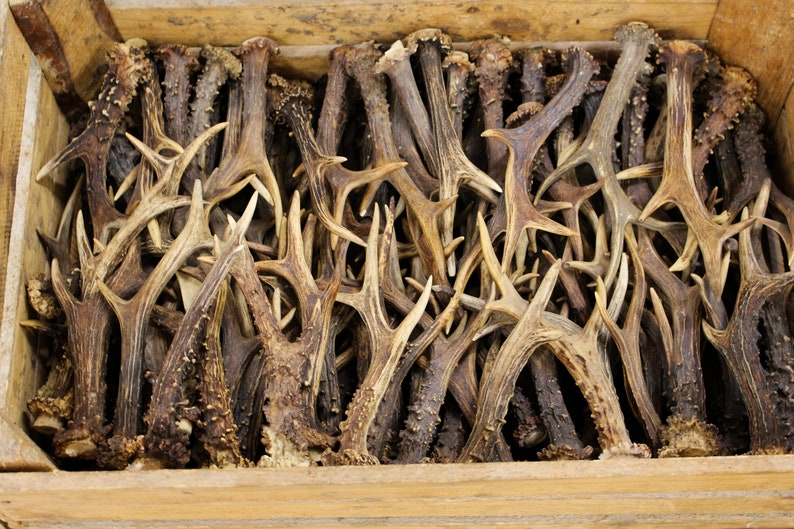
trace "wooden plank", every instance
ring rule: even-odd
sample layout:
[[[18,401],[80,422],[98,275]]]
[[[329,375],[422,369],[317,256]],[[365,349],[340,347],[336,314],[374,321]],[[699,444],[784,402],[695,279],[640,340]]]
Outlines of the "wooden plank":
[[[49,458],[27,435],[20,427],[13,423],[0,411],[0,472],[41,471],[55,470],[55,465]]]
[[[20,320],[32,317],[24,295],[24,282],[29,276],[47,270],[47,261],[44,250],[36,234],[36,227],[40,227],[48,233],[54,233],[64,201],[64,186],[58,180],[64,174],[58,170],[53,180],[44,185],[36,184],[33,179],[38,169],[65,145],[69,126],[61,113],[36,61],[29,61],[26,86],[19,92],[25,95],[25,106],[20,115],[23,126],[19,140],[19,160],[15,179],[7,252],[3,260],[6,265],[0,334],[0,384],[0,409],[8,420],[18,426],[24,425],[26,418],[25,405],[40,384],[43,374],[42,357],[38,353],[37,336],[19,327]],[[0,436],[0,444],[17,441]]]
[[[327,72],[329,67],[329,54],[337,45],[297,46],[279,46],[280,53],[270,61],[269,70],[289,78],[313,81],[317,79]],[[598,58],[618,57],[620,50],[620,44],[613,41],[557,41],[553,42],[545,41],[511,41],[506,45],[512,50],[524,49],[541,46],[557,50],[563,50],[572,47],[582,47]],[[468,51],[472,42],[452,42],[452,48]],[[695,41],[704,45],[706,41]],[[199,48],[193,48],[198,54]]]
[[[73,118],[88,109],[85,103],[93,98],[101,82],[105,53],[120,37],[102,0],[10,0],[11,9],[30,46],[41,62],[45,75],[64,113]]]
[[[7,4],[3,2],[0,7],[0,84],[3,88],[0,92],[0,121],[3,125],[0,129],[0,255],[7,255],[11,223],[20,142],[28,72],[31,58],[31,53],[22,35],[10,15]],[[4,290],[6,265],[5,260],[0,259],[0,305]]]
[[[221,527],[417,526],[423,523],[438,526],[476,526],[500,524],[517,527],[594,526],[606,527],[654,525],[698,527],[743,527],[752,522],[758,527],[794,527],[792,498],[794,494],[794,455],[674,460],[624,460],[577,462],[284,469],[197,470],[107,473],[6,474],[0,488],[0,518],[11,526],[43,527],[57,519],[60,527],[171,527],[175,524]]]
[[[794,64],[791,60],[791,55],[794,48],[794,11],[790,0],[768,0],[764,2],[747,2],[743,0],[723,0],[719,3],[708,37],[710,47],[717,51],[726,62],[742,66],[752,73],[758,80],[758,101],[767,112],[770,130],[775,130],[783,106],[794,84]]]
[[[284,45],[320,45],[354,43],[370,40],[390,42],[422,27],[439,27],[450,33],[454,41],[465,41],[500,34],[521,41],[598,41],[611,40],[616,27],[633,20],[646,21],[667,37],[674,35],[689,39],[705,39],[717,0],[657,0],[586,2],[566,0],[554,2],[542,0],[519,1],[489,0],[462,2],[455,0],[432,1],[428,0],[386,1],[338,0],[333,2],[317,0],[294,2],[283,0],[260,1],[252,0],[222,0],[209,3],[184,0],[107,0],[107,5],[123,38],[140,37],[153,43],[178,42],[191,46],[209,43],[217,45],[234,45],[249,37],[265,35]]]

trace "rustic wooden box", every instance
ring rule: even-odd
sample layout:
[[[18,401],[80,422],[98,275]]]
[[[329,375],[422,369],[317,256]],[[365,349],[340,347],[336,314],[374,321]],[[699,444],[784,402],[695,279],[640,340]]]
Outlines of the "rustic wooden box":
[[[484,0],[478,1],[250,0],[15,0],[10,3],[26,32],[40,31],[31,51],[5,1],[0,6],[0,278],[0,472],[0,527],[221,527],[434,525],[449,526],[561,527],[565,526],[794,527],[794,455],[672,460],[535,463],[361,468],[264,469],[73,473],[58,471],[28,435],[24,409],[42,376],[35,336],[22,330],[17,323],[29,316],[23,294],[23,279],[47,266],[34,228],[54,229],[64,197],[57,184],[46,187],[31,180],[40,166],[65,144],[69,127],[61,109],[92,96],[104,52],[115,38],[143,37],[153,44],[166,43],[233,45],[255,35],[267,35],[283,45],[276,69],[321,73],[329,49],[336,44],[374,39],[389,42],[421,27],[442,27],[460,42],[498,33],[523,42],[588,42],[609,52],[613,29],[628,21],[644,20],[664,37],[703,40],[728,62],[744,66],[759,79],[759,100],[768,115],[768,127],[777,147],[776,175],[790,193],[794,188],[794,5],[788,0],[652,0],[612,1]]]

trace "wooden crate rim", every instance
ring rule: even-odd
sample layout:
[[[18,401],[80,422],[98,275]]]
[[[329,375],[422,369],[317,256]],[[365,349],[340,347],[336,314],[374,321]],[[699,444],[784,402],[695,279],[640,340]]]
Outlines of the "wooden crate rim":
[[[498,525],[513,528],[664,526],[669,527],[794,527],[791,502],[794,497],[794,455],[773,456],[743,456],[684,459],[545,462],[356,467],[218,470],[214,469],[71,473],[67,472],[6,474],[0,486],[0,527],[5,520],[8,527],[52,527],[56,520],[59,527],[89,528],[94,527],[295,527],[410,526],[481,527]]]
[[[441,484],[450,482],[475,481],[479,482],[544,479],[579,480],[637,476],[641,477],[662,476],[671,479],[677,476],[701,475],[790,474],[792,493],[794,493],[794,454],[775,455],[740,455],[685,458],[617,459],[578,461],[527,461],[504,463],[466,463],[362,466],[266,468],[242,468],[220,469],[216,468],[106,471],[79,471],[57,470],[45,473],[15,472],[2,474],[0,493],[19,492],[35,487],[98,489],[150,486],[156,489],[170,487],[272,486],[322,483],[389,483],[420,482]]]

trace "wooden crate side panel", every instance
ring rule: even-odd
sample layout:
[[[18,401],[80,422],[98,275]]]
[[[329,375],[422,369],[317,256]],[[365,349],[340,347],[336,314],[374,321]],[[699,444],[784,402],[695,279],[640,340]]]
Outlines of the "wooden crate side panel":
[[[323,45],[361,42],[371,40],[390,42],[414,30],[426,27],[439,27],[450,33],[454,41],[465,41],[501,34],[520,41],[603,41],[612,39],[615,28],[629,21],[644,20],[664,35],[690,39],[704,39],[717,4],[716,0],[643,0],[630,2],[532,1],[485,0],[464,2],[445,0],[371,1],[353,0],[292,2],[279,0],[265,2],[249,0],[212,2],[211,8],[207,3],[187,0],[106,0],[108,7],[123,38],[140,37],[154,43],[177,42],[193,46],[209,43],[216,45],[236,45],[246,38],[263,35],[274,39],[283,45]]]
[[[794,527],[791,511],[794,492],[794,456],[760,456],[682,460],[568,462],[459,465],[427,465],[343,468],[213,470],[34,475],[8,475],[0,488],[0,519],[28,528],[45,527],[55,519],[63,527],[171,527],[176,524],[222,528],[233,527],[418,526],[425,523],[437,527],[503,525],[510,527],[619,527],[658,524],[674,527],[768,527]]]
[[[7,265],[0,331],[0,409],[8,421],[18,427],[26,426],[26,402],[35,392],[43,378],[43,360],[39,352],[39,337],[18,325],[20,321],[33,317],[26,300],[24,283],[29,276],[47,270],[47,258],[36,232],[37,226],[50,235],[55,233],[64,199],[63,173],[56,171],[54,179],[42,185],[34,181],[35,174],[66,142],[68,126],[36,62],[30,62],[27,86],[22,92],[28,95],[23,114],[24,124],[21,136],[18,168],[15,180],[14,204],[6,255],[3,259]],[[0,444],[20,441],[0,436]],[[40,463],[33,462],[34,467]]]
[[[790,59],[794,48],[794,5],[788,0],[769,0],[762,2],[748,2],[744,0],[722,0],[719,4],[708,37],[709,45],[728,63],[743,66],[758,79],[758,101],[768,114],[770,130],[774,130],[781,115],[781,111],[794,85],[794,62]]]
[[[269,62],[269,70],[289,78],[315,81],[329,70],[329,54],[337,46],[333,45],[301,46],[288,46],[279,46],[280,53]],[[585,48],[596,57],[603,58],[617,57],[620,52],[620,44],[613,41],[556,41],[554,42],[543,42],[544,46],[551,49],[562,50],[575,46]],[[511,41],[507,46],[512,50],[519,50],[537,46],[539,42]],[[469,51],[472,42],[453,42],[451,47],[464,51]],[[697,41],[703,43],[706,41]]]
[[[0,92],[0,148],[0,255],[7,255],[14,201],[15,186],[23,119],[28,72],[32,55],[23,37],[9,13],[7,4],[0,2],[0,84],[3,88]],[[0,307],[2,303],[5,282],[6,262],[0,258]]]

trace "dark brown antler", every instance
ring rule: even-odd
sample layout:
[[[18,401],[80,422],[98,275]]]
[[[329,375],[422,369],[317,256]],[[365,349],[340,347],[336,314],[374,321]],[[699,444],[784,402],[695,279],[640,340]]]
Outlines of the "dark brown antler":
[[[693,44],[682,41],[675,41],[664,44],[659,57],[668,67],[668,80],[667,101],[668,111],[664,166],[661,184],[640,215],[640,221],[648,218],[656,209],[669,202],[675,203],[689,227],[686,248],[673,269],[687,269],[695,251],[699,248],[705,270],[705,278],[716,297],[721,294],[724,284],[723,245],[728,239],[749,226],[754,220],[750,219],[734,224],[725,224],[711,215],[698,194],[692,167],[692,134],[691,85],[693,72],[703,57],[702,49]]]
[[[184,467],[190,460],[189,437],[192,432],[193,424],[198,418],[183,394],[188,367],[197,360],[198,339],[206,324],[210,308],[214,303],[236,256],[245,250],[244,235],[251,221],[256,203],[256,193],[243,215],[235,225],[228,239],[219,250],[215,261],[187,311],[174,337],[153,389],[150,407],[145,418],[147,429],[143,439],[144,456],[133,465],[145,467]]]
[[[541,230],[560,235],[573,236],[578,234],[541,214],[533,203],[528,191],[529,187],[530,167],[537,153],[549,135],[573,109],[583,94],[588,82],[597,70],[597,64],[587,52],[575,47],[565,56],[570,74],[558,94],[526,123],[519,127],[511,129],[491,129],[482,134],[487,137],[493,137],[506,144],[508,149],[508,161],[504,184],[504,192],[497,206],[491,228],[491,236],[497,235],[503,228],[506,232],[502,263],[503,270],[507,270],[515,252],[520,236],[524,230]],[[504,228],[500,225],[504,221]]]
[[[243,64],[242,83],[242,129],[235,149],[222,159],[219,166],[206,178],[205,195],[208,200],[218,201],[226,197],[240,180],[253,174],[262,181],[269,196],[263,196],[272,205],[276,226],[280,223],[283,211],[281,191],[266,156],[264,141],[266,124],[266,100],[264,88],[266,84],[268,66],[270,58],[278,53],[277,44],[272,40],[262,37],[248,39],[236,50]]]
[[[741,269],[740,285],[733,311],[729,319],[721,301],[709,291],[708,282],[699,281],[712,312],[712,323],[703,322],[703,328],[708,340],[719,349],[739,387],[750,421],[751,453],[775,453],[787,451],[784,429],[776,410],[760,359],[758,324],[764,302],[779,291],[794,286],[794,272],[771,274],[763,271],[753,249],[749,230],[745,230],[739,234],[739,257]],[[742,220],[747,221],[749,217],[746,210]]]
[[[139,40],[128,44],[118,43],[108,51],[109,69],[105,76],[101,90],[94,104],[85,130],[54,158],[41,168],[36,177],[37,182],[58,166],[75,159],[81,159],[86,166],[86,181],[89,209],[91,213],[91,225],[97,238],[102,242],[107,240],[106,228],[112,223],[123,219],[123,214],[114,208],[107,193],[106,164],[113,135],[127,111],[140,83],[152,76],[150,62],[140,44]]]
[[[545,179],[536,195],[538,199],[558,179],[568,172],[585,163],[592,167],[596,180],[604,180],[602,191],[605,209],[611,221],[610,260],[604,281],[609,288],[618,272],[623,246],[625,229],[629,224],[640,222],[640,211],[631,201],[621,186],[613,167],[613,139],[624,108],[639,74],[645,66],[645,60],[650,48],[658,42],[657,34],[643,23],[632,23],[618,29],[615,39],[623,43],[623,49],[604,93],[601,103],[583,140],[576,150]],[[662,223],[652,223],[654,229],[664,229]]]
[[[515,383],[524,365],[537,348],[544,344],[560,338],[562,333],[560,329],[546,325],[542,317],[555,285],[559,269],[563,264],[558,260],[546,273],[531,302],[525,304],[526,308],[494,357],[489,356],[485,365],[478,398],[477,414],[469,439],[458,460],[459,462],[492,460],[495,445],[504,420]],[[481,228],[481,236],[488,237],[487,232]]]
[[[121,330],[121,363],[115,413],[114,436],[108,441],[111,454],[104,456],[108,465],[118,468],[124,468],[133,457],[139,456],[142,448],[136,439],[142,401],[141,386],[143,375],[145,336],[150,313],[162,291],[175,273],[189,257],[200,250],[212,248],[212,240],[205,222],[203,201],[200,182],[195,183],[188,220],[182,232],[170,246],[141,287],[130,300],[124,300],[103,283],[99,283],[100,290],[117,315]]]
[[[328,277],[322,280],[315,280],[306,260],[305,247],[300,228],[300,203],[297,193],[293,196],[287,221],[286,253],[282,259],[257,262],[255,269],[243,262],[238,263],[233,271],[235,279],[240,283],[253,317],[264,356],[264,368],[267,378],[264,394],[264,411],[266,424],[262,429],[262,443],[266,446],[267,455],[259,462],[260,466],[287,466],[308,465],[330,446],[330,438],[320,428],[316,413],[323,365],[329,341],[334,338],[331,333],[333,310],[342,274],[341,253],[337,253],[338,261]],[[295,291],[302,332],[299,338],[293,341],[281,332],[279,323],[256,275],[257,271],[277,275],[287,280]]]

